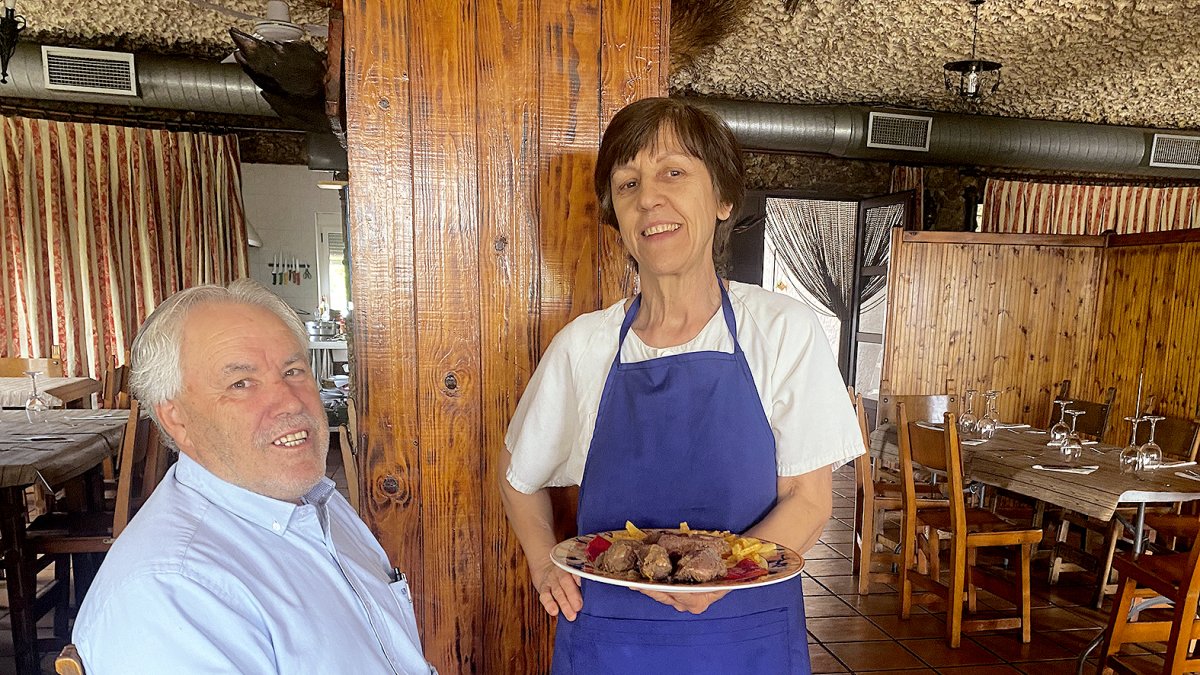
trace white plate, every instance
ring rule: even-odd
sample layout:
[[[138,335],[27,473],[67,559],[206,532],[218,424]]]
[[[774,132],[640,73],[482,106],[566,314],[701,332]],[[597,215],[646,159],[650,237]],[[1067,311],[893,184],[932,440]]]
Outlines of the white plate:
[[[634,572],[623,574],[605,572],[594,567],[587,557],[586,548],[593,538],[602,534],[611,537],[614,531],[583,535],[562,541],[551,550],[551,557],[553,563],[569,573],[598,582],[636,589],[659,591],[671,593],[695,593],[761,587],[781,582],[800,574],[804,565],[804,559],[793,550],[778,544],[776,553],[765,557],[768,565],[767,574],[748,580],[718,580],[702,584],[684,583],[659,583],[648,581]],[[669,529],[661,531],[680,532],[677,530]],[[646,532],[658,531],[647,528]]]

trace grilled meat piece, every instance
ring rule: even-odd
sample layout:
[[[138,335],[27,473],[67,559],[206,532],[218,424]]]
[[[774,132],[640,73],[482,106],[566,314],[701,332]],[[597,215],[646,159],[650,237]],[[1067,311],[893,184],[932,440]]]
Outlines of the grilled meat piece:
[[[641,546],[640,543],[630,540],[615,540],[611,546],[597,557],[595,564],[598,569],[613,573],[622,573],[635,569],[638,563],[638,550]]]
[[[711,549],[716,553],[718,558],[725,557],[731,553],[731,548],[729,544],[723,537],[712,535],[696,533],[663,533],[657,542],[673,556],[678,557],[697,551],[705,549]]]
[[[722,577],[726,574],[726,567],[724,561],[715,548],[707,547],[690,552],[682,556],[678,563],[675,579],[681,581],[703,583]]]
[[[651,544],[643,547],[641,552],[640,571],[645,578],[655,581],[659,581],[667,579],[673,569],[667,550],[658,544]]]

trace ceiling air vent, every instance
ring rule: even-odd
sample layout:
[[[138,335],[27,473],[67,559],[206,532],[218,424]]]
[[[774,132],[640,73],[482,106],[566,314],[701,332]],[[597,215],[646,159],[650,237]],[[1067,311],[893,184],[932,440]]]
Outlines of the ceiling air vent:
[[[928,117],[888,113],[870,112],[866,147],[928,152],[929,148],[929,140],[933,117]]]
[[[1151,154],[1149,165],[1156,167],[1195,169],[1200,169],[1200,136],[1192,136],[1155,134]]]
[[[138,96],[133,54],[46,46],[42,46],[44,81],[47,89],[94,93],[98,94]]]

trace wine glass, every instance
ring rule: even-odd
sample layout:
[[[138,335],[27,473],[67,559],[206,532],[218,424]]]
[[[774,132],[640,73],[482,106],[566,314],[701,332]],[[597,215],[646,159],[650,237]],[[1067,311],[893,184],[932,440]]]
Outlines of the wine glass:
[[[1145,419],[1151,423],[1151,429],[1148,442],[1141,447],[1140,451],[1143,456],[1144,468],[1148,470],[1157,468],[1162,464],[1163,456],[1162,448],[1155,441],[1155,432],[1157,422],[1166,418],[1161,416],[1145,416]]]
[[[1054,446],[1060,446],[1067,436],[1070,430],[1065,421],[1066,407],[1075,401],[1067,400],[1056,400],[1053,403],[1060,406],[1060,420],[1054,424],[1049,431],[1050,438],[1047,445]]]
[[[1130,442],[1120,453],[1120,469],[1121,473],[1138,473],[1141,469],[1142,456],[1140,452],[1140,447],[1136,442],[1138,425],[1144,418],[1140,416],[1124,417],[1124,420],[1132,422],[1132,430]]]
[[[965,436],[974,432],[977,422],[977,418],[973,413],[973,401],[978,390],[968,389],[965,393],[965,410],[960,415],[958,419],[959,432]]]
[[[25,409],[28,422],[32,424],[46,421],[46,412],[50,407],[45,397],[39,393],[37,385],[37,377],[41,372],[31,370],[23,372],[31,378],[31,393],[25,403]]]
[[[998,422],[998,414],[996,410],[996,398],[1000,392],[996,390],[990,390],[985,393],[985,414],[977,422],[976,429],[980,437],[986,440],[990,440],[994,436]]]
[[[1079,415],[1085,414],[1084,410],[1065,410],[1065,413],[1072,416],[1072,420],[1070,430],[1060,446],[1060,453],[1064,461],[1069,464],[1078,461],[1082,454],[1083,449],[1082,440],[1076,429],[1076,423]]]

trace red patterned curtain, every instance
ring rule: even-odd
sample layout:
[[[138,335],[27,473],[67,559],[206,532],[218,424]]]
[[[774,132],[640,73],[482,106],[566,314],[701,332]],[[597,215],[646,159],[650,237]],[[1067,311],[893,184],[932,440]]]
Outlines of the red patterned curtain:
[[[1200,187],[1178,187],[1158,188],[1145,186],[1119,185],[1115,186],[1043,183],[995,179],[988,179],[985,186],[982,231],[994,232],[1044,234],[1083,234],[1094,235],[1109,231],[1121,234],[1164,231],[1200,227]]]
[[[122,358],[142,321],[158,302],[181,288],[207,283],[223,284],[247,274],[248,267],[238,148],[235,137],[10,117],[0,119],[0,356],[48,356],[52,345],[59,345],[68,374],[100,376],[111,354]]]

